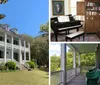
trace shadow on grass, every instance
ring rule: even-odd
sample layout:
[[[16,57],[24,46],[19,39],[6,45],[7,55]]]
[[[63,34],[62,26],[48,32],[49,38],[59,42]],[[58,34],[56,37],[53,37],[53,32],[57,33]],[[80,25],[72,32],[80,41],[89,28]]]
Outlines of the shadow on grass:
[[[50,77],[43,77],[47,79]]]
[[[47,68],[38,68],[39,70],[49,72],[49,69]]]

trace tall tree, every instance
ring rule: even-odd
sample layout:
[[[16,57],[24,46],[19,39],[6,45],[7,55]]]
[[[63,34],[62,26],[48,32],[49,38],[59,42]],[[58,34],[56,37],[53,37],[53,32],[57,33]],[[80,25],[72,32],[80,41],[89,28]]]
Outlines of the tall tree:
[[[49,22],[45,23],[47,24],[42,24],[40,27],[40,33],[45,34],[49,34]]]
[[[49,45],[48,32],[47,34],[48,31],[47,30],[49,29],[49,25],[47,23],[45,24],[40,26],[40,30],[42,33],[43,34],[34,38],[28,35],[23,34],[22,36],[28,40],[29,42],[30,40],[31,46],[31,59],[36,59],[39,66],[39,67],[42,66],[46,66],[48,69],[49,63]]]
[[[8,0],[0,0],[0,4],[4,4],[8,2]]]
[[[4,4],[8,2],[8,0],[0,0],[0,4]],[[4,14],[0,14],[0,19],[2,19],[6,16]]]

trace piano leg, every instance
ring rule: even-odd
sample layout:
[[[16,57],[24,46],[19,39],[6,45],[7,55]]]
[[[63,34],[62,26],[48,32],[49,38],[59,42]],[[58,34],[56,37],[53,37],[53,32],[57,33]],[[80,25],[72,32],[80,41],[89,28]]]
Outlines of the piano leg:
[[[55,34],[55,41],[58,41],[58,38],[56,37],[58,37],[56,32]]]
[[[80,37],[79,35],[79,39],[80,41]]]
[[[79,30],[79,28],[77,28],[77,33]]]
[[[67,42],[67,37],[65,38],[66,40]]]
[[[69,40],[72,41],[72,39]]]
[[[68,29],[68,33],[69,35],[69,31]]]

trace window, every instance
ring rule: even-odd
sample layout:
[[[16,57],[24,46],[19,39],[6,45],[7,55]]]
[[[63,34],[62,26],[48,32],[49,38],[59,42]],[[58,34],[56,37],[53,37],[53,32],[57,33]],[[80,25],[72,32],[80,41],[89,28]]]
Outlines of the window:
[[[26,42],[26,46],[28,49],[28,42]]]
[[[29,53],[26,53],[26,60],[29,60]]]
[[[19,45],[19,42],[16,40],[15,39],[13,43],[16,45]]]
[[[4,41],[4,37],[0,36],[0,41]]]
[[[0,50],[0,58],[4,58],[4,52]]]
[[[24,60],[24,52],[22,52],[22,60]]]
[[[7,38],[7,43],[11,43],[12,42],[8,39]]]

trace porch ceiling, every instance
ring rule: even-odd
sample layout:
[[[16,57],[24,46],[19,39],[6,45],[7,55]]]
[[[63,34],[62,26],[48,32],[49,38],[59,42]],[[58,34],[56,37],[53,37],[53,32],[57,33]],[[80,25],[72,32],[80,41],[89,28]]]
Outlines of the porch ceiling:
[[[96,51],[98,46],[98,44],[67,44],[71,49],[75,50],[80,53],[82,54],[87,53],[91,53]]]

